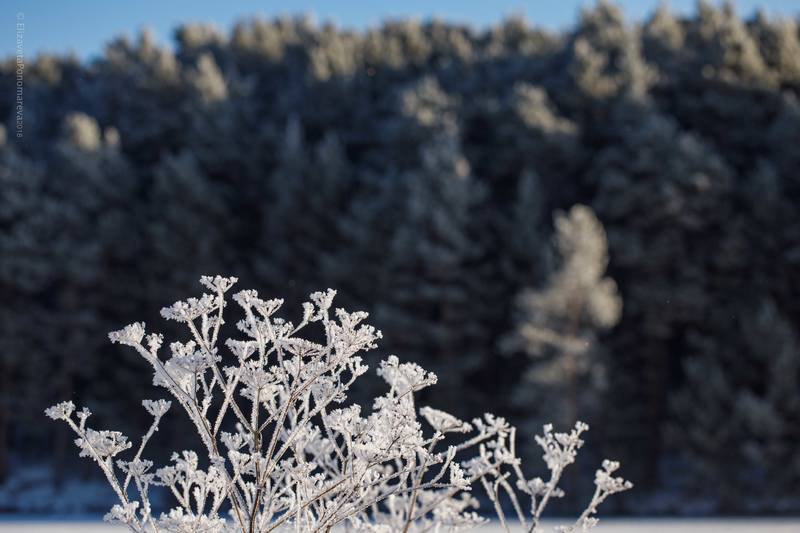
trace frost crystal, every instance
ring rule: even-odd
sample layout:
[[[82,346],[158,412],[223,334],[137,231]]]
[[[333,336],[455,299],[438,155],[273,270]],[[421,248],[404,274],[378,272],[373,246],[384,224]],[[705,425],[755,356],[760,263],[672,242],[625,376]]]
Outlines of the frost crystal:
[[[54,420],[58,420],[60,419],[67,420],[75,410],[75,406],[74,403],[70,401],[61,402],[45,410],[45,415]]]
[[[468,432],[472,429],[471,425],[456,418],[448,413],[438,410],[426,406],[420,409],[420,414],[437,432],[444,433],[453,432],[464,433]]]
[[[112,343],[117,343],[132,346],[140,344],[145,334],[145,323],[133,323],[120,330],[111,332],[109,334],[109,338]]]
[[[160,418],[167,412],[171,405],[171,402],[163,400],[143,400],[142,404],[148,412],[156,418]]]
[[[329,532],[342,525],[356,531],[385,532],[462,531],[484,521],[472,510],[479,504],[470,494],[475,486],[483,486],[508,531],[501,499],[510,500],[524,531],[541,531],[538,520],[549,499],[562,494],[557,484],[565,467],[574,462],[586,426],[579,422],[570,433],[554,433],[549,425],[538,438],[551,479],[524,479],[516,452],[515,429],[503,419],[487,414],[469,424],[433,407],[416,408],[414,393],[436,383],[436,375],[392,355],[380,364],[377,372],[389,385],[387,393],[374,399],[372,412],[364,415],[358,405],[343,405],[354,381],[367,370],[359,353],[374,348],[381,333],[363,322],[368,314],[337,309],[330,313],[336,291],[316,292],[303,306],[303,319],[297,326],[274,316],[284,302],[260,299],[256,291],[244,290],[232,296],[245,315],[236,325],[246,338],[224,340],[228,350],[218,349],[226,293],[237,278],[203,276],[200,283],[215,293],[180,301],[162,310],[163,317],[185,323],[193,338],[187,342],[171,342],[168,359],[158,355],[164,339],[158,333],[145,336],[144,323],[135,323],[109,335],[112,342],[131,346],[153,367],[153,383],[167,390],[196,427],[204,447],[204,457],[189,449],[172,455],[171,464],[154,470],[152,461],[142,458],[146,445],[173,402],[162,400],[143,400],[142,405],[154,419],[131,460],[115,458],[133,446],[120,432],[87,428],[88,409],[77,411],[73,402],[60,403],[44,411],[53,420],[64,420],[77,435],[80,456],[94,459],[119,499],[104,519],[122,523],[135,532],[217,533],[230,532]],[[590,505],[572,526],[562,526],[560,532],[586,531],[596,523],[594,513],[607,496],[630,488],[631,484],[613,475],[619,463],[605,461],[595,477],[596,490]],[[176,499],[176,507],[158,517],[152,515],[149,493],[151,486],[165,486]],[[313,342],[295,335],[317,321],[322,326],[324,342]],[[445,450],[437,449],[445,434],[468,433],[464,441]],[[524,513],[519,501],[523,497],[531,499],[530,513]],[[423,432],[420,416],[434,429],[432,436]],[[516,491],[508,480],[516,477]]]

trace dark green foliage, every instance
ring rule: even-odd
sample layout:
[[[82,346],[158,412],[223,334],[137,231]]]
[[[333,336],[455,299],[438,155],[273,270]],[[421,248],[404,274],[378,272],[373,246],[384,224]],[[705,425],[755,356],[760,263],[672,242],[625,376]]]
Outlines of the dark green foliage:
[[[145,387],[137,364],[105,344],[105,333],[143,316],[155,327],[158,308],[192,291],[200,274],[234,275],[266,294],[297,302],[311,291],[335,286],[342,306],[369,310],[384,334],[383,349],[439,372],[441,397],[425,399],[465,417],[483,409],[509,415],[517,422],[549,412],[548,406],[511,401],[531,364],[521,347],[499,356],[514,325],[519,294],[546,294],[557,267],[548,261],[554,212],[583,203],[596,213],[608,236],[608,277],[616,281],[624,305],[618,326],[585,331],[603,357],[606,386],[588,392],[598,428],[588,446],[622,461],[634,476],[636,505],[664,491],[663,465],[681,464],[686,484],[724,509],[740,512],[771,508],[800,511],[798,328],[800,324],[800,103],[800,39],[797,20],[742,19],[730,8],[701,4],[695,17],[678,19],[663,7],[640,26],[627,23],[618,7],[603,2],[584,12],[574,29],[555,36],[513,18],[484,31],[442,22],[391,21],[361,34],[296,19],[242,21],[227,35],[197,24],[177,29],[175,52],[157,46],[150,35],[116,40],[92,63],[44,55],[26,65],[24,138],[14,138],[12,98],[0,101],[0,116],[7,117],[0,157],[0,478],[28,450],[60,453],[69,442],[48,441],[40,411],[59,397],[108,407],[99,416],[126,413],[136,387]],[[0,65],[0,88],[13,93],[16,63],[10,58]]]

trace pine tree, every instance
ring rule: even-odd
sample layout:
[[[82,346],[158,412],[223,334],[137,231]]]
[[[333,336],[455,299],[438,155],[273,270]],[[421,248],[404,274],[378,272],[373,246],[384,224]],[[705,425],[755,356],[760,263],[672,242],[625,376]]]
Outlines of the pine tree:
[[[436,140],[423,150],[421,169],[403,176],[401,184],[402,211],[387,251],[386,286],[375,311],[376,324],[385,330],[395,332],[387,349],[441,370],[442,403],[458,412],[479,398],[466,399],[459,394],[468,376],[477,369],[486,350],[492,350],[492,340],[486,328],[486,315],[495,311],[490,304],[494,296],[493,272],[487,262],[488,234],[481,215],[486,190],[470,173],[469,167],[452,135]]]
[[[214,58],[229,54],[229,40],[226,34],[213,25],[198,23],[188,23],[180,26],[173,32],[177,46],[177,55],[183,63],[195,62],[204,55],[210,55]]]
[[[566,48],[566,78],[563,82],[564,93],[554,91],[570,108],[585,109],[590,102],[620,96],[632,98],[642,98],[654,81],[654,73],[643,57],[638,31],[626,25],[621,9],[607,1],[600,1],[594,9],[582,11],[580,20]]]
[[[610,384],[609,409],[614,409],[613,432],[618,440],[611,445],[636,451],[638,478],[654,480],[657,476],[657,458],[662,454],[660,430],[655,420],[664,420],[667,415],[667,399],[670,392],[670,375],[685,346],[684,330],[687,325],[703,323],[710,308],[719,305],[716,276],[721,274],[720,262],[728,260],[718,247],[733,208],[733,173],[721,158],[703,141],[685,132],[673,121],[648,106],[619,104],[607,130],[624,136],[609,138],[607,147],[594,159],[591,180],[598,187],[591,206],[605,225],[612,261],[610,273],[620,284],[625,305],[621,322],[608,346],[615,355],[609,372]],[[653,428],[647,435],[626,429],[641,425]]]
[[[71,113],[65,117],[53,155],[42,164],[32,164],[11,148],[4,154],[8,183],[2,188],[10,194],[2,210],[9,217],[3,225],[8,226],[1,244],[5,276],[12,276],[3,283],[8,301],[15,302],[25,319],[15,318],[6,320],[9,345],[5,346],[8,379],[17,379],[29,385],[30,394],[53,395],[75,394],[87,381],[125,365],[85,364],[75,357],[65,362],[63,352],[94,354],[103,331],[113,323],[114,312],[124,312],[132,302],[133,281],[123,274],[139,251],[140,240],[135,229],[140,213],[130,202],[135,191],[135,176],[125,158],[118,150],[118,135],[112,128],[103,132],[94,119],[82,113]],[[23,421],[33,417],[38,401],[22,393],[13,398],[4,398],[3,402],[19,403],[15,409]],[[28,439],[42,434],[38,426],[17,425],[16,439]],[[64,452],[68,443],[61,438],[52,443],[56,457]]]
[[[145,292],[155,297],[183,290],[199,276],[207,272],[226,271],[232,264],[234,251],[229,249],[225,242],[233,235],[233,220],[228,217],[228,205],[225,200],[229,198],[227,181],[215,180],[204,172],[193,153],[186,151],[164,158],[155,169],[147,197],[147,271],[152,274],[147,277],[155,284]]]
[[[261,224],[260,257],[256,262],[256,275],[271,280],[288,282],[292,296],[310,293],[327,283],[321,263],[322,258],[338,254],[340,238],[336,232],[338,220],[349,204],[353,191],[355,179],[339,139],[331,132],[315,146],[307,147],[302,126],[298,118],[294,116],[288,123],[278,166],[271,174],[263,192],[266,202],[261,207]]]
[[[213,179],[227,182],[242,188],[251,175],[261,179],[260,172],[253,169],[252,156],[258,149],[258,135],[242,135],[243,132],[256,131],[261,124],[257,118],[256,105],[252,98],[253,83],[244,79],[234,71],[225,72],[210,52],[203,52],[198,55],[193,65],[184,70],[188,94],[182,104],[182,112],[187,118],[184,132],[186,145],[194,147],[193,154],[200,168]]]
[[[0,463],[0,481],[5,481],[9,473],[11,441],[19,438],[20,427],[19,419],[28,419],[25,407],[38,387],[12,388],[12,383],[33,383],[30,369],[46,367],[44,350],[37,349],[37,325],[44,322],[41,318],[44,308],[36,298],[46,290],[54,265],[40,244],[42,235],[47,232],[47,213],[58,207],[51,199],[41,194],[46,177],[43,163],[32,161],[21,155],[12,144],[5,142],[0,147],[0,207],[0,280],[0,341]]]
[[[182,112],[186,91],[182,84],[182,67],[172,51],[158,46],[152,33],[144,30],[133,44],[126,36],[110,42],[97,66],[98,76],[104,81],[98,85],[95,95],[99,102],[97,114],[100,119],[113,124],[118,129],[126,151],[135,155],[138,162],[152,166],[162,155],[181,146],[187,121]]]
[[[791,19],[769,20],[763,12],[759,11],[754,21],[750,23],[749,28],[757,42],[762,57],[765,63],[775,75],[782,86],[796,91],[800,86],[800,29],[796,20]]]
[[[540,189],[541,210],[549,211],[575,201],[576,189],[572,184],[577,181],[581,168],[584,163],[577,124],[563,115],[549,96],[544,87],[521,82],[515,84],[496,102],[492,100],[466,119],[464,127],[464,144],[469,147],[476,164],[475,172],[487,181],[493,196],[510,203],[520,201],[516,194],[525,173],[536,173]]]
[[[757,43],[748,32],[746,26],[736,14],[731,3],[726,3],[719,9],[703,0],[698,5],[698,16],[689,26],[687,33],[686,46],[692,51],[694,75],[726,82],[756,85],[770,85],[774,79],[768,70],[759,52]]]
[[[524,286],[539,282],[544,279],[546,267],[541,250],[546,241],[545,232],[545,219],[546,210],[545,203],[548,199],[537,173],[533,171],[525,171],[519,180],[514,203],[509,210],[508,215],[500,220],[500,233],[503,237],[503,251],[501,257],[504,277],[512,285],[514,293]]]
[[[507,351],[521,350],[535,359],[516,392],[517,403],[524,402],[527,411],[535,414],[535,422],[541,422],[544,413],[537,411],[546,407],[547,415],[560,424],[568,424],[575,420],[591,420],[597,406],[596,402],[605,381],[606,363],[597,340],[597,333],[612,327],[620,320],[622,304],[615,281],[606,276],[608,249],[604,228],[590,208],[578,204],[567,213],[556,213],[554,241],[557,258],[546,283],[540,288],[524,290],[517,299],[518,316],[514,332],[507,338],[504,347]],[[561,399],[559,404],[554,404],[553,398]]]
[[[686,40],[685,29],[679,20],[669,9],[665,3],[661,3],[650,18],[645,23],[642,30],[642,38],[643,52],[648,62],[654,64],[660,71],[662,83],[664,76],[670,74],[676,70],[683,56],[682,49]]]
[[[684,361],[685,385],[672,401],[676,422],[671,429],[691,465],[692,479],[700,493],[715,500],[721,511],[743,511],[740,494],[750,494],[744,509],[748,511],[777,511],[792,503],[800,477],[800,460],[795,453],[800,416],[800,391],[796,385],[800,376],[800,347],[795,330],[770,299],[756,304],[746,301],[737,302],[733,294],[728,307],[716,311],[730,317],[724,330],[694,331],[692,341],[694,356]],[[731,351],[713,340],[716,335],[736,336],[737,348]],[[732,463],[738,467],[731,472]]]

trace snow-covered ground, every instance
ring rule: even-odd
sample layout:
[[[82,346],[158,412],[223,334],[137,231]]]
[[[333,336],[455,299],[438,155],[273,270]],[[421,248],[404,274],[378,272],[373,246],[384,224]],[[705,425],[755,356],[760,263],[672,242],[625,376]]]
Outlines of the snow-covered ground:
[[[800,533],[800,518],[795,519],[652,519],[648,520],[632,519],[603,519],[595,531],[599,533],[721,533]],[[126,530],[123,528],[105,525],[97,521],[41,521],[8,519],[0,516],[0,533],[119,533]],[[503,533],[503,528],[493,524],[479,529],[477,533]],[[546,530],[553,530],[550,526]]]

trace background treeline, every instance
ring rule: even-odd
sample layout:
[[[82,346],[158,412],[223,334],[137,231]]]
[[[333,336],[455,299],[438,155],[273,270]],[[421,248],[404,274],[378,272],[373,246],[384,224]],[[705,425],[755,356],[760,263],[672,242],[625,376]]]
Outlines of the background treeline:
[[[266,295],[284,297],[293,309],[313,290],[335,286],[342,306],[368,310],[384,335],[381,351],[419,362],[440,374],[439,396],[426,400],[465,417],[490,409],[520,423],[578,415],[594,425],[588,441],[593,454],[619,458],[636,486],[619,511],[800,512],[800,132],[800,37],[797,20],[742,19],[730,8],[700,4],[696,15],[682,19],[661,8],[641,25],[626,22],[619,8],[600,2],[567,31],[556,35],[514,18],[484,31],[445,22],[388,21],[366,32],[353,32],[303,19],[243,20],[228,35],[198,24],[177,28],[175,50],[158,46],[148,34],[110,42],[101,56],[87,63],[65,56],[41,56],[25,64],[24,138],[14,136],[15,60],[9,57],[0,68],[0,116],[7,120],[0,163],[0,478],[13,478],[22,465],[45,457],[58,470],[74,462],[69,437],[43,422],[42,409],[59,398],[90,405],[107,426],[123,429],[144,425],[136,398],[152,396],[142,361],[107,344],[105,332],[143,318],[153,330],[171,331],[156,315],[161,306],[197,292],[201,274],[230,274]],[[565,342],[540,343],[546,329]],[[171,445],[169,431],[157,440]]]

